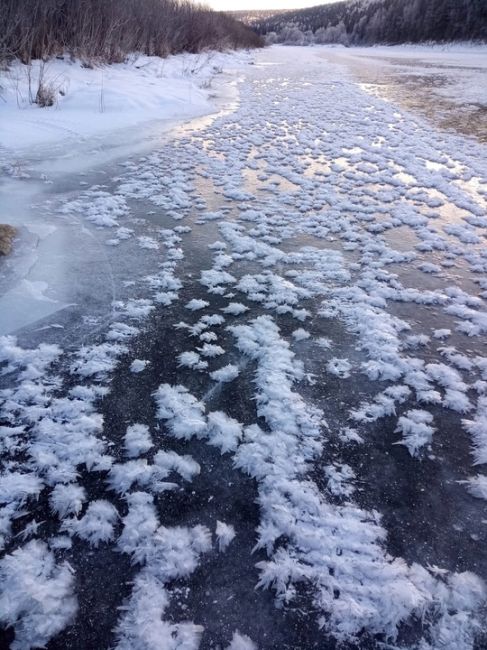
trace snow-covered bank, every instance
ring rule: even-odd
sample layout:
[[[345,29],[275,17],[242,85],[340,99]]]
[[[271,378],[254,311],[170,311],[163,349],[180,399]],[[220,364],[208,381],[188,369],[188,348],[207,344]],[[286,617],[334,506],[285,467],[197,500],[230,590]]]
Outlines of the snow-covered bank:
[[[157,57],[135,56],[128,63],[92,68],[83,67],[79,61],[53,59],[44,67],[44,83],[55,83],[59,92],[54,106],[42,108],[29,101],[29,68],[17,62],[0,75],[0,165],[6,173],[1,182],[0,220],[17,228],[17,237],[12,254],[5,260],[0,279],[0,334],[12,332],[73,305],[83,305],[93,291],[93,283],[85,283],[86,274],[79,275],[79,269],[96,263],[98,270],[96,293],[105,310],[109,310],[111,301],[116,295],[112,266],[96,233],[97,227],[116,223],[116,219],[127,213],[128,208],[122,197],[113,197],[101,188],[95,201],[91,201],[89,215],[81,214],[75,204],[64,219],[48,210],[31,209],[33,204],[42,204],[54,177],[64,187],[67,178],[78,187],[89,184],[86,173],[119,159],[125,160],[137,151],[148,151],[154,146],[153,138],[165,137],[181,125],[221,110],[238,99],[237,80],[254,57],[253,53],[238,51],[225,53],[183,54],[162,59]],[[34,94],[41,67],[39,60],[32,65],[31,84]],[[86,216],[93,226],[92,230],[79,224]]]
[[[212,112],[212,80],[225,69],[239,67],[250,59],[250,54],[240,51],[225,53],[211,52],[199,54],[183,54],[165,58],[135,55],[126,63],[87,68],[79,61],[54,59],[46,63],[34,61],[31,67],[16,62],[5,71],[0,71],[0,149],[14,150],[18,154],[20,150],[43,144],[51,144],[66,141],[76,144],[93,136],[155,120],[184,120]],[[54,106],[41,108],[34,102],[40,80],[46,88],[51,88],[55,96]]]
[[[487,52],[487,43],[482,43],[465,41],[465,42],[438,43],[415,43],[392,45],[346,46],[337,44],[321,45],[314,46],[326,49],[338,49],[347,51],[351,53],[362,54],[377,55],[381,56],[386,55],[407,58],[412,55],[415,56],[420,56],[425,59],[434,60],[440,63],[448,62],[459,55],[463,56],[467,54],[469,58],[464,61],[464,65],[478,65],[485,66],[485,56]]]

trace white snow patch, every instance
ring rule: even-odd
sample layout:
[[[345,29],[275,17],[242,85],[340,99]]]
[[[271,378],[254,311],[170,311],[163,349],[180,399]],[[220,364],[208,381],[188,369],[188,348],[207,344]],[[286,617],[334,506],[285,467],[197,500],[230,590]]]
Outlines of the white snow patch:
[[[234,380],[239,374],[239,368],[235,365],[229,364],[221,368],[210,373],[210,377],[215,381],[220,382],[230,382]]]
[[[105,500],[95,500],[90,503],[84,516],[80,519],[65,520],[62,529],[75,534],[87,541],[92,545],[96,547],[101,543],[105,543],[111,541],[114,537],[114,527],[118,519],[118,513],[116,509],[112,504]]]
[[[33,540],[0,560],[0,623],[6,626],[13,626],[15,630],[15,639],[11,645],[11,650],[27,650],[28,648],[43,647],[72,621],[77,611],[77,602],[74,593],[74,574],[68,563],[56,564],[55,557],[44,542]]]
[[[448,338],[451,334],[451,330],[446,328],[442,328],[444,329],[437,329],[433,331],[433,337],[437,339],[441,339],[442,340]]]
[[[186,351],[178,355],[179,366],[182,366],[201,371],[206,369],[208,366],[208,362],[201,359],[200,355],[194,351]]]
[[[150,435],[148,426],[138,423],[128,426],[124,439],[124,445],[126,454],[128,458],[136,458],[147,452],[154,446]]]
[[[130,371],[135,374],[137,374],[143,372],[150,362],[147,360],[145,360],[136,359],[131,363],[130,367]]]
[[[298,328],[292,332],[292,335],[295,340],[299,342],[310,338],[310,333],[302,328]]]
[[[231,451],[235,451],[243,435],[243,427],[239,422],[220,411],[208,413],[208,426],[206,434],[209,440],[209,444],[220,448],[222,454]]]
[[[206,420],[204,416],[205,409],[203,403],[199,401],[183,386],[171,386],[168,384],[163,384],[157,390],[154,395],[158,407],[157,416],[162,419],[167,420],[167,425],[170,429],[172,434],[177,438],[189,439],[194,435],[201,438],[204,434],[206,429]]]
[[[224,522],[217,520],[216,529],[216,535],[218,542],[219,551],[222,552],[226,550],[236,535],[235,530],[233,526]]]
[[[406,446],[412,456],[418,456],[420,449],[431,443],[435,427],[431,426],[433,421],[433,416],[429,412],[417,409],[413,409],[408,411],[402,416],[398,420],[396,431],[403,433],[403,439],[398,444],[402,444]]]
[[[111,343],[101,343],[101,344],[82,347],[76,354],[77,359],[71,365],[71,373],[76,374],[84,378],[93,377],[100,379],[104,379],[108,374],[114,370],[117,365],[119,357],[123,354],[128,352],[128,348],[124,345]]]
[[[237,316],[242,314],[249,310],[249,308],[241,303],[231,302],[226,307],[221,310],[227,314]]]
[[[350,377],[350,371],[352,367],[350,363],[347,359],[341,359],[335,357],[327,362],[326,367],[328,372],[343,379]]]
[[[202,347],[197,350],[204,356],[209,358],[213,358],[221,355],[225,353],[225,350],[220,346],[213,344],[208,343],[204,343]]]
[[[201,299],[192,299],[185,305],[186,309],[188,309],[192,311],[195,311],[200,310],[206,307],[210,304],[209,302]]]
[[[465,482],[467,485],[467,490],[475,497],[480,499],[487,500],[487,476],[482,475],[478,475],[470,478]]]
[[[86,500],[86,494],[83,487],[75,484],[64,484],[58,483],[52,490],[49,499],[51,510],[57,514],[61,520],[70,515],[79,515]]]
[[[257,650],[256,644],[246,635],[241,634],[236,630],[233,635],[232,640],[229,646],[227,646],[226,650]]]

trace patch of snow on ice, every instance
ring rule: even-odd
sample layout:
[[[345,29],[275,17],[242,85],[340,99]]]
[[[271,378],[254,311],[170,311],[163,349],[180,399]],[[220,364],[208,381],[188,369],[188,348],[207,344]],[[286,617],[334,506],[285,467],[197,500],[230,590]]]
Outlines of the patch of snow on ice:
[[[151,363],[147,360],[145,360],[136,359],[131,363],[130,367],[130,371],[135,374],[138,374],[144,371],[147,366]]]
[[[215,381],[224,383],[233,381],[239,374],[239,368],[235,365],[229,364],[221,368],[210,373],[210,377]]]
[[[106,543],[110,541],[114,538],[114,528],[118,518],[118,513],[116,509],[112,504],[105,500],[91,501],[84,516],[80,519],[65,519],[62,529],[75,534],[87,541],[96,548],[101,543]]]
[[[147,452],[154,446],[150,435],[148,426],[141,424],[133,424],[128,427],[124,439],[124,446],[126,454],[128,458],[136,458]]]
[[[236,535],[235,530],[233,526],[224,522],[217,521],[216,528],[216,535],[218,542],[218,546],[220,553],[226,550]]]
[[[256,644],[246,635],[241,634],[237,631],[235,631],[232,638],[231,642],[229,646],[227,646],[226,650],[257,650]]]
[[[433,421],[433,416],[429,412],[417,409],[413,409],[408,411],[402,416],[398,420],[397,426],[395,431],[403,434],[402,440],[398,444],[402,444],[406,446],[412,456],[418,456],[421,449],[431,443],[435,427],[431,426]]]
[[[77,611],[77,601],[74,593],[75,577],[69,563],[57,564],[54,555],[43,541],[33,540],[0,560],[0,623],[15,628],[15,639],[11,646],[12,650],[26,650],[27,648],[44,647],[50,640],[70,623]]]

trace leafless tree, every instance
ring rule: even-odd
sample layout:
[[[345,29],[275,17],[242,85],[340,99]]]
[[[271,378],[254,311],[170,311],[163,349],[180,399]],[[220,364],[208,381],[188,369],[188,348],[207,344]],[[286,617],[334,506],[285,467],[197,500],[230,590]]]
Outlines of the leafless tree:
[[[138,51],[149,55],[165,56],[183,51],[199,52],[205,49],[212,49],[260,47],[262,43],[261,38],[241,23],[226,14],[214,12],[202,5],[195,4],[189,0],[0,0],[0,59],[17,57],[27,64],[33,59],[45,59],[54,56],[68,53],[83,60],[88,64],[122,61],[130,52]]]

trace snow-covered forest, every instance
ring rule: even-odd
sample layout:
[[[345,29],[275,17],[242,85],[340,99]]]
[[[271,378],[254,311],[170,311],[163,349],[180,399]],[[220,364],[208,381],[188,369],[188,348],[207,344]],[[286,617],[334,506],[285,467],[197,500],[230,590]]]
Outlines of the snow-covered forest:
[[[243,17],[259,33],[267,36],[268,42],[279,42],[296,44],[337,43],[348,45],[384,43],[390,44],[405,43],[487,40],[487,3],[482,0],[391,0],[345,0],[345,1],[267,16],[257,13]]]

